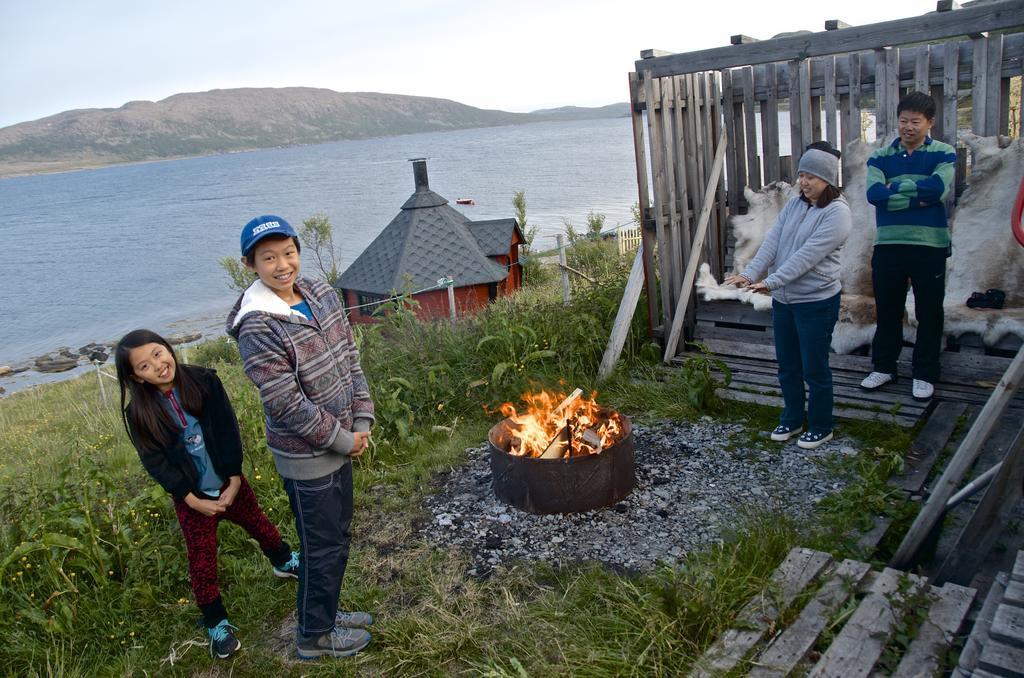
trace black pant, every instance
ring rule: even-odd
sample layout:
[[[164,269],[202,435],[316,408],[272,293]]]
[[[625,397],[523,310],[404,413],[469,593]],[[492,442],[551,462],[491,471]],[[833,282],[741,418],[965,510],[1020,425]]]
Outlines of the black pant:
[[[872,344],[872,359],[875,371],[896,374],[898,357],[902,348],[903,334],[903,317],[909,280],[914,292],[916,314],[918,325],[912,363],[912,378],[934,383],[939,380],[943,332],[943,303],[947,249],[916,245],[876,245],[872,258],[872,277],[875,299],[877,325]]]
[[[312,480],[283,479],[295,520],[301,547],[297,600],[298,631],[306,637],[322,634],[334,628],[340,590],[348,559],[351,536],[350,527],[353,508],[352,463],[347,463],[338,470],[324,477]]]

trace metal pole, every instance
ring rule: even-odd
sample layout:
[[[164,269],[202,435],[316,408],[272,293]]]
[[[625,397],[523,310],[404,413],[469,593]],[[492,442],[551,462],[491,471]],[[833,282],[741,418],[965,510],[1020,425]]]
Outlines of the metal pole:
[[[563,235],[556,235],[558,248],[559,266],[561,275],[563,304],[568,306],[570,302],[570,288],[565,250]]]
[[[1003,462],[999,462],[972,481],[954,495],[947,501],[945,509],[948,511],[955,507],[974,494],[987,486],[1002,467]]]

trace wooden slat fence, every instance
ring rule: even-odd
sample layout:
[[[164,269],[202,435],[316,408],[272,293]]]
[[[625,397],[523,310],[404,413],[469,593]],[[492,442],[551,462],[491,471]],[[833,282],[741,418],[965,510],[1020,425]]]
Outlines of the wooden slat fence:
[[[954,145],[966,119],[972,132],[986,136],[1019,132],[1021,94],[1011,95],[1011,80],[1024,74],[1024,0],[1004,0],[960,9],[940,0],[937,11],[916,17],[851,28],[839,21],[826,21],[826,31],[757,42],[743,36],[728,47],[676,55],[647,50],[629,77],[640,204],[643,219],[644,259],[649,309],[654,334],[671,326],[679,296],[695,292],[682,289],[683,262],[687,261],[719,133],[724,128],[728,142],[725,168],[716,190],[704,258],[719,281],[726,270],[727,216],[745,211],[744,187],[756,189],[776,180],[792,181],[802,150],[814,140],[825,139],[844,148],[854,139],[890,137],[896,132],[896,106],[901,95],[914,90],[931,93],[938,107],[933,135]],[[696,303],[690,303],[684,323],[686,339],[692,338]],[[788,113],[788,124],[780,125],[780,111]]]

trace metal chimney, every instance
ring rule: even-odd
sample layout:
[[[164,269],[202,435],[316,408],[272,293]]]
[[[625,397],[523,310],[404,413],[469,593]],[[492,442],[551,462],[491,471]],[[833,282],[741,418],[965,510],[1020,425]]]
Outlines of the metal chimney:
[[[415,188],[416,192],[421,192],[429,190],[428,177],[426,163],[426,158],[414,158],[409,160],[413,163]]]

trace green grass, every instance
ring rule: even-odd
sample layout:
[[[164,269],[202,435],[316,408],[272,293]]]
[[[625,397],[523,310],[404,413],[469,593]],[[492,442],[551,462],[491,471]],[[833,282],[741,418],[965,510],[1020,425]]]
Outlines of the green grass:
[[[639,312],[619,371],[600,386],[594,377],[622,291],[620,271],[602,264],[606,282],[576,289],[572,306],[563,307],[558,287],[538,285],[458,323],[421,323],[400,311],[378,326],[358,329],[360,348],[379,417],[372,448],[355,464],[354,546],[341,597],[345,606],[373,611],[378,619],[371,648],[349,661],[296,664],[279,635],[294,608],[295,582],[276,580],[253,542],[235,525],[219,530],[222,592],[245,649],[232,662],[214,662],[208,655],[187,579],[187,563],[169,497],[145,475],[124,433],[114,398],[101,402],[95,375],[18,393],[0,401],[0,477],[6,490],[0,503],[0,675],[445,675],[532,676],[591,675],[667,676],[680,674],[724,630],[791,547],[800,544],[846,554],[848,525],[868,504],[884,502],[884,466],[906,445],[906,434],[880,424],[854,429],[873,451],[843,462],[852,482],[823,508],[817,524],[797,526],[777,515],[748,515],[724,543],[690,557],[680,569],[663,567],[645,576],[626,576],[589,564],[551,567],[515,562],[484,581],[466,575],[466,554],[425,543],[418,535],[422,497],[435,490],[438,474],[465,460],[465,448],[480,444],[496,418],[484,411],[533,387],[600,389],[600,400],[642,421],[684,420],[707,413],[746,424],[752,444],[777,416],[777,410],[718,402],[706,361],[667,374],[657,366],[658,351],[643,338],[647,320]],[[244,470],[265,511],[294,545],[295,537],[287,500],[264,442],[261,407],[229,341],[218,340],[189,351],[188,360],[215,366],[233,400],[246,450]]]

